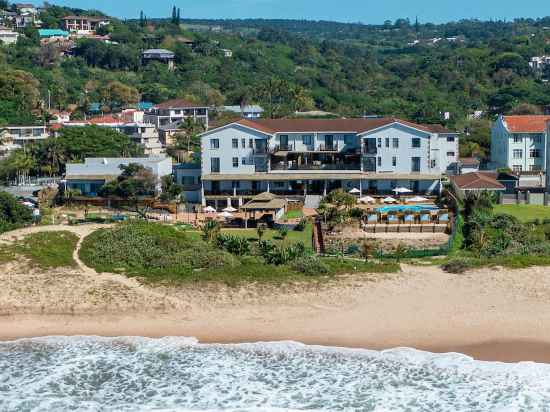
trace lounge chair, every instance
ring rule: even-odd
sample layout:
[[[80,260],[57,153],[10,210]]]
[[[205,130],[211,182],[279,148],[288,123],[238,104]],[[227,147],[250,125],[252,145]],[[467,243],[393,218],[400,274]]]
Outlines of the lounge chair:
[[[444,224],[448,223],[449,221],[449,213],[447,212],[442,212],[438,215],[438,219],[439,223]]]
[[[367,216],[367,224],[376,224],[379,222],[378,219],[378,214],[376,213],[369,213]]]
[[[430,224],[431,222],[431,215],[428,211],[428,213],[421,213],[420,216],[420,224]]]
[[[394,213],[390,213],[389,215],[388,213],[387,220],[388,224],[399,224],[399,220],[398,215]]]
[[[413,213],[405,213],[404,215],[404,219],[403,219],[405,224],[413,224],[415,221],[415,217]]]

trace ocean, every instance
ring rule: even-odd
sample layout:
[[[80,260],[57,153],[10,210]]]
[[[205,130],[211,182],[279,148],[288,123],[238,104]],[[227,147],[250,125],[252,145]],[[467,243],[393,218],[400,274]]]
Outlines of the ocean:
[[[347,411],[550,411],[550,365],[526,362],[514,364],[476,361],[461,354],[435,354],[404,348],[381,351],[309,346],[294,342],[261,343],[228,345],[199,343],[193,338],[172,337],[157,339],[134,337],[109,338],[83,336],[79,337],[49,337],[0,342],[0,411]]]

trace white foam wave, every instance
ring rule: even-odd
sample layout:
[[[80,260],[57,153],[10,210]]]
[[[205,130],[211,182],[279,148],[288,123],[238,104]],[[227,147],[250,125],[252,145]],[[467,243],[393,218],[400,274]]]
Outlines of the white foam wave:
[[[234,344],[201,344],[195,338],[169,337],[157,339],[138,337],[109,338],[93,336],[64,337],[56,336],[18,340],[0,343],[0,410],[92,410],[123,411],[145,410],[166,411],[287,411],[298,410],[433,411],[497,411],[542,410],[550,405],[550,365],[527,362],[515,364],[476,361],[462,353],[436,354],[408,348],[397,348],[384,351],[303,345],[293,341]]]

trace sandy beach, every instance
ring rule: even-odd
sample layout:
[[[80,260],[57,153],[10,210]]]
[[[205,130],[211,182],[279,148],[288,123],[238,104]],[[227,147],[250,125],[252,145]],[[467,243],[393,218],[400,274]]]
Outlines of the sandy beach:
[[[275,285],[249,285],[235,288],[216,284],[187,285],[183,287],[149,287],[136,280],[113,274],[98,274],[86,267],[65,268],[46,271],[31,267],[23,260],[0,265],[0,340],[49,335],[96,335],[111,336],[134,335],[155,337],[166,336],[193,336],[204,342],[246,342],[291,340],[311,344],[379,349],[407,346],[437,352],[461,352],[483,360],[550,362],[550,268],[534,268],[515,270],[498,268],[478,270],[462,275],[447,274],[435,266],[403,266],[402,273],[387,275],[353,275],[319,283]]]

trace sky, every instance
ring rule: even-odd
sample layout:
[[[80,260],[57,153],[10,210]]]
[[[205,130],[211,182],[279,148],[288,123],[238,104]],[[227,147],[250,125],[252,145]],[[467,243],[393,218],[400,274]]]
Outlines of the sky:
[[[467,18],[512,20],[517,17],[542,17],[550,15],[550,0],[371,0],[185,0],[50,0],[49,3],[87,9],[93,8],[101,10],[109,15],[121,18],[137,18],[141,9],[149,17],[168,17],[171,13],[172,5],[181,8],[183,18],[271,18],[323,20],[380,24],[387,20],[394,20],[398,18],[410,18],[412,22],[417,15],[420,22],[428,22],[439,23]],[[42,1],[34,1],[36,5]]]

